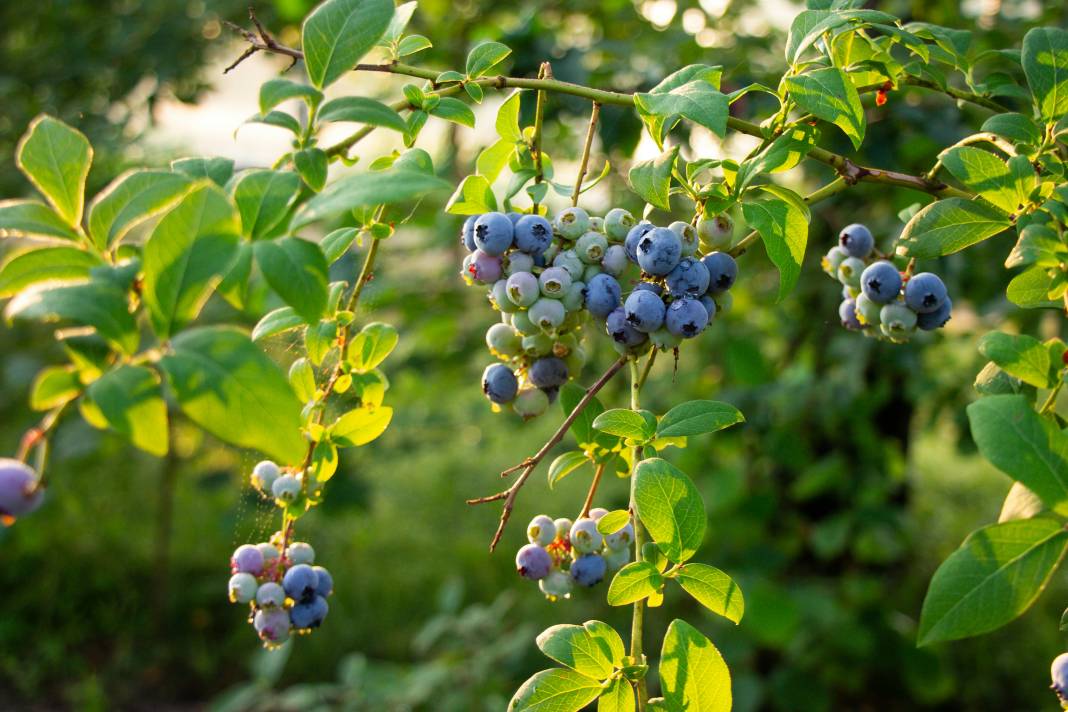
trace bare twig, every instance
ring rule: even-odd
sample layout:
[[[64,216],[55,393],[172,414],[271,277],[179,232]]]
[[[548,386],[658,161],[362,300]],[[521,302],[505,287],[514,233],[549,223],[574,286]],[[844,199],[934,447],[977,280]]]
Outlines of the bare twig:
[[[579,519],[587,517],[591,508],[595,494],[597,490],[607,463],[603,462],[596,466],[593,478],[581,511],[579,515]]]
[[[600,110],[600,103],[593,101],[589,123],[582,154],[580,166],[574,189],[572,196],[572,206],[577,206],[581,190],[582,183],[587,171],[592,143],[594,138]]]

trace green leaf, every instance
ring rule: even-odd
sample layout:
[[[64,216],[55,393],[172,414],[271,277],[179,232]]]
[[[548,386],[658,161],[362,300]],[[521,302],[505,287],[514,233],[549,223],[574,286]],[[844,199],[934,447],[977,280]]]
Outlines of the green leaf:
[[[995,115],[987,119],[981,127],[980,131],[993,133],[1008,139],[1014,142],[1037,145],[1041,142],[1041,132],[1031,117],[1018,113],[1005,113]]]
[[[669,200],[671,175],[680,149],[676,146],[654,158],[636,163],[630,170],[628,176],[629,182],[633,191],[650,204],[664,210],[670,210]]]
[[[732,705],[731,679],[728,667],[716,647],[699,631],[682,620],[675,619],[669,626],[662,645],[659,673],[666,708],[670,710],[685,710],[689,712],[729,712]]]
[[[883,12],[871,10],[839,9],[814,9],[801,12],[794,19],[789,32],[786,48],[786,59],[789,64],[794,65],[803,53],[820,39],[826,33],[832,33],[842,26],[855,22],[870,23],[895,23],[898,18]]]
[[[854,147],[858,149],[863,142],[866,126],[863,107],[856,89],[845,72],[837,68],[831,67],[817,70],[804,74],[786,77],[784,81],[792,99],[804,110],[823,120],[837,125],[853,143]]]
[[[301,98],[310,108],[317,105],[323,100],[323,94],[313,87],[281,78],[273,78],[261,85],[259,95],[259,106],[261,114],[266,114],[283,102],[295,98]]]
[[[308,77],[314,86],[321,89],[331,84],[354,67],[365,54],[378,42],[389,26],[394,13],[394,3],[390,0],[325,0],[305,19],[302,29],[302,45]]]
[[[360,233],[359,228],[341,228],[326,235],[320,244],[328,263],[332,264],[346,254],[351,246],[356,240]]]
[[[29,403],[33,410],[42,411],[51,409],[69,402],[80,394],[82,387],[78,372],[73,366],[56,366],[45,368],[38,372],[31,387]]]
[[[673,123],[672,117],[680,116],[706,128],[721,137],[725,136],[729,107],[729,99],[706,80],[694,80],[664,93],[655,92],[634,94],[635,103],[640,112],[661,118],[662,122],[657,125],[655,138],[659,144]]]
[[[321,191],[325,186],[328,177],[329,165],[329,158],[324,150],[317,148],[312,148],[293,152],[293,158],[294,166],[304,183],[315,192]]]
[[[450,97],[442,97],[434,108],[430,110],[430,114],[443,119],[471,128],[475,128],[475,116],[472,110],[463,102],[457,99]]]
[[[1063,433],[1051,419],[1037,415],[1024,395],[995,395],[982,398],[968,406],[967,411],[973,437],[983,457],[1007,475],[1031,489],[1051,508],[1059,514],[1068,516],[1068,434]]]
[[[58,286],[42,284],[23,291],[9,302],[5,310],[5,315],[8,320],[31,319],[47,322],[68,321],[84,326],[93,327],[99,335],[117,349],[128,354],[134,354],[139,343],[139,334],[124,291],[110,282],[98,281],[89,283]]]
[[[251,334],[252,340],[257,341],[303,326],[306,322],[292,307],[286,306],[271,311],[261,318],[254,328]]]
[[[636,708],[634,690],[630,682],[623,678],[617,678],[612,680],[598,699],[597,712],[634,712]]]
[[[1001,369],[1015,377],[1038,388],[1051,388],[1058,379],[1058,373],[1062,367],[1061,363],[1052,364],[1050,351],[1043,343],[1032,337],[1024,335],[1012,335],[1000,332],[989,332],[981,340],[979,346],[980,353],[998,365]]]
[[[602,516],[597,522],[597,529],[603,535],[607,536],[615,533],[621,530],[630,522],[631,518],[629,511],[625,510],[614,510]]]
[[[498,111],[495,122],[495,128],[497,133],[501,138],[514,144],[523,141],[523,136],[519,124],[519,116],[521,105],[521,90],[516,90],[504,101]]]
[[[733,406],[727,403],[707,400],[694,400],[675,406],[662,417],[657,427],[656,437],[671,437],[696,435],[718,431],[744,421],[744,416]]]
[[[397,111],[386,105],[371,98],[355,96],[350,96],[334,99],[324,104],[319,111],[318,117],[321,121],[338,122],[354,122],[368,125],[393,129],[403,134],[407,132],[407,124]]]
[[[473,79],[483,76],[491,69],[505,59],[512,52],[508,47],[498,42],[488,41],[475,46],[469,53],[466,62],[466,73],[468,77]]]
[[[309,325],[305,330],[304,335],[305,349],[309,358],[314,365],[319,366],[330,351],[336,345],[337,331],[337,323],[333,320],[323,320],[317,324]]]
[[[636,513],[664,554],[673,562],[682,563],[692,557],[703,541],[706,524],[706,518],[702,499],[694,484],[687,475],[663,459],[651,458],[641,461],[635,468],[635,501]]]
[[[339,418],[330,428],[330,439],[335,443],[343,447],[356,447],[364,445],[379,437],[387,428],[392,418],[393,409],[386,406],[371,407],[365,405],[350,411]]]
[[[378,367],[393,350],[398,342],[398,334],[395,328],[391,325],[379,322],[372,322],[363,327],[349,345],[348,359],[355,372],[366,372]]]
[[[295,396],[285,376],[273,361],[249,340],[245,333],[229,327],[200,327],[183,332],[172,339],[172,351],[161,358],[160,366],[180,407],[187,417],[208,432],[233,445],[258,449],[281,463],[296,464],[302,461],[308,446],[301,434],[301,404]]]
[[[727,574],[714,567],[697,563],[690,563],[682,566],[677,570],[676,579],[684,590],[705,607],[735,623],[739,623],[744,613],[744,601],[741,589],[737,585]]]
[[[1040,27],[1029,30],[1023,39],[1022,63],[1026,77],[1041,118],[1049,122],[1053,122],[1068,113],[1068,31],[1051,27]]]
[[[302,136],[302,128],[300,123],[295,117],[288,113],[278,110],[274,110],[264,114],[256,114],[248,118],[242,125],[247,124],[261,124],[281,128],[290,132],[296,137]],[[239,126],[235,131],[235,136],[242,126]]]
[[[138,448],[156,456],[163,456],[168,452],[169,438],[167,411],[161,392],[159,376],[153,371],[143,366],[124,365],[105,374],[88,387],[87,395],[103,416],[111,428],[128,439]]]
[[[571,670],[555,668],[538,672],[522,684],[509,703],[508,712],[578,712],[598,697],[601,691],[601,682]]]
[[[159,337],[165,339],[178,328],[196,317],[214,288],[228,271],[237,254],[240,230],[238,218],[226,195],[211,183],[201,183],[189,193],[159,221],[145,245],[143,255],[144,280],[143,297],[153,329]]]
[[[271,288],[308,323],[317,323],[327,309],[328,283],[328,264],[319,245],[293,236],[279,239],[257,242],[255,248],[256,260]]]
[[[1013,303],[1023,308],[1059,308],[1060,305],[1050,299],[1048,295],[1053,282],[1045,267],[1034,266],[1017,275],[1010,282],[1006,290],[1006,297]]]
[[[387,47],[392,43],[400,40],[412,17],[418,5],[417,0],[411,0],[397,6],[385,32],[379,41],[379,45]]]
[[[971,190],[977,193],[1007,214],[1016,214],[1027,200],[1029,191],[1022,193],[1018,190],[1016,181],[1006,162],[989,151],[971,146],[957,146],[946,151],[941,156],[943,163],[949,172]]]
[[[923,605],[918,632],[918,645],[923,645],[981,634],[995,629],[1009,622],[1027,610],[1045,587],[1068,547],[1068,533],[1058,521],[1049,517],[1039,517],[1032,519],[1011,521],[987,526],[972,533],[955,552],[946,559],[933,576]]]
[[[77,248],[57,246],[53,247],[35,248],[10,254],[0,268],[0,298],[9,297],[30,286],[47,281],[82,280],[89,278],[91,268],[102,265],[103,261],[94,254]]]
[[[693,64],[682,67],[666,77],[649,91],[652,93],[667,93],[695,81],[704,81],[719,90],[722,73],[722,67],[702,64]]]
[[[263,170],[249,170],[237,176],[229,188],[241,217],[242,227],[242,234],[254,240],[270,236],[282,225],[299,194],[301,186],[300,177],[295,173],[287,171]]]
[[[321,483],[325,483],[336,473],[339,463],[338,448],[331,442],[319,442],[314,446],[309,472],[312,478]]]
[[[513,141],[502,138],[481,151],[476,161],[476,171],[478,175],[485,177],[488,183],[497,179],[501,172],[511,159],[515,150],[515,145]]]
[[[298,399],[302,402],[308,402],[314,398],[317,390],[314,368],[307,358],[302,357],[295,360],[291,365],[287,375],[288,380]]]
[[[798,280],[807,244],[808,230],[808,221],[803,211],[793,202],[775,198],[749,201],[742,203],[743,215],[747,223],[760,234],[769,257],[779,270],[780,278],[777,300],[781,301],[794,287]]]
[[[453,214],[468,215],[478,215],[496,210],[497,203],[488,179],[481,175],[469,175],[463,180],[449,200],[446,206],[446,212]]]
[[[656,422],[655,417],[647,411],[634,411],[627,409],[612,409],[603,412],[593,420],[592,427],[603,432],[621,437],[644,441],[652,438],[655,432]]]
[[[593,421],[606,409],[595,396],[586,405],[571,424],[570,429],[580,448],[586,449],[596,445],[610,450],[618,441],[616,437],[599,431],[593,427]],[[585,395],[587,391],[574,383],[570,382],[562,387],[560,393],[560,401],[563,412],[567,415],[571,414]]]
[[[536,640],[537,646],[547,657],[586,676],[599,680],[607,679],[613,672],[615,664],[618,660],[612,645],[604,636],[593,636],[585,626],[560,624],[550,627],[541,633]],[[618,634],[605,624],[601,623],[605,627],[618,639]]]
[[[613,606],[620,606],[627,605],[646,598],[657,593],[663,585],[663,577],[654,565],[646,561],[640,561],[627,564],[615,575],[609,587],[607,595],[607,602]]]
[[[957,252],[1001,232],[1012,224],[1007,216],[998,209],[984,203],[960,198],[945,198],[925,206],[907,224],[900,238],[900,243],[904,246],[907,256],[919,259],[928,259]]]
[[[809,124],[802,124],[791,128],[771,142],[765,149],[752,158],[745,161],[739,166],[734,185],[735,194],[742,194],[756,176],[762,173],[772,173],[784,171],[794,167],[804,158],[815,145],[819,132],[817,128]]]
[[[449,184],[445,181],[425,172],[407,167],[395,167],[387,170],[359,173],[346,176],[330,184],[321,192],[306,202],[298,211],[291,223],[291,229],[297,229],[311,223],[359,208],[384,204],[407,203],[428,193],[445,189]]]
[[[58,214],[49,207],[40,202],[27,200],[0,201],[0,236],[17,236],[55,238],[67,240],[78,240],[77,234],[63,220]]]
[[[117,242],[133,227],[169,208],[188,191],[192,184],[189,178],[179,173],[160,171],[143,170],[127,172],[115,179],[111,184],[94,198],[89,210],[88,222],[89,232],[95,244],[101,249],[105,249]]]
[[[426,37],[422,35],[410,35],[405,37],[397,44],[397,57],[403,57],[411,55],[432,47],[432,42]]]
[[[550,465],[548,472],[548,482],[551,489],[562,479],[589,461],[584,452],[578,451],[568,451],[558,456]]]
[[[194,178],[207,178],[221,187],[225,186],[233,175],[234,163],[233,159],[219,158],[184,158],[173,161],[170,165],[173,171]]]
[[[93,152],[88,140],[83,134],[51,116],[41,114],[33,120],[16,148],[16,163],[25,175],[44,196],[62,218],[72,227],[80,225],[83,213],[85,183],[93,156]]]

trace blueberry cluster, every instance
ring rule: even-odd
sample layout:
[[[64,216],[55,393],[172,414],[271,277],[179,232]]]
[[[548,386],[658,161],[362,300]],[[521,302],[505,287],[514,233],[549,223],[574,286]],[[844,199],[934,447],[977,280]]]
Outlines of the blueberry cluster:
[[[252,486],[266,497],[272,498],[279,507],[285,507],[297,501],[303,492],[303,474],[283,473],[277,464],[268,460],[257,463],[253,469],[250,479]]]
[[[283,644],[293,632],[304,633],[320,626],[329,610],[326,598],[333,592],[333,580],[326,568],[314,565],[315,552],[309,544],[301,542],[291,542],[282,550],[285,539],[280,531],[272,536],[271,541],[254,545],[241,545],[230,559],[232,575],[228,586],[230,602],[249,604],[251,611],[250,622],[267,648]]]
[[[1052,682],[1051,687],[1057,695],[1062,707],[1068,708],[1068,653],[1062,653],[1055,658],[1051,665],[1051,674]]]
[[[943,327],[951,318],[952,302],[943,281],[933,273],[904,274],[889,260],[878,258],[874,255],[874,239],[868,228],[860,224],[851,224],[841,231],[838,245],[832,248],[822,260],[823,269],[843,285],[843,301],[838,311],[844,328],[900,343],[908,340],[917,328],[928,331]]]
[[[39,481],[36,472],[29,466],[18,460],[7,458],[0,458],[0,516],[5,524],[9,524],[19,517],[32,512],[38,508],[43,500],[44,490]]]
[[[538,582],[540,589],[550,601],[569,597],[574,585],[589,588],[604,580],[607,574],[618,570],[630,561],[634,535],[633,525],[629,523],[615,533],[605,536],[598,531],[597,523],[608,511],[604,509],[594,508],[584,517],[574,522],[567,518],[553,519],[545,515],[537,515],[527,527],[528,544],[519,549],[516,556],[517,571],[524,578]]]
[[[641,348],[648,342],[662,349],[676,348],[682,340],[695,337],[704,330],[717,312],[730,307],[729,291],[737,276],[737,264],[725,251],[734,229],[726,215],[699,220],[696,226],[678,220],[665,228],[638,221],[628,211],[614,207],[602,219],[574,206],[558,213],[552,222],[542,215],[492,212],[466,219],[460,237],[469,254],[464,259],[462,276],[468,283],[489,286],[489,301],[504,317],[487,331],[486,342],[492,354],[501,360],[484,369],[482,391],[497,406],[509,405],[526,419],[544,412],[561,386],[578,373],[585,361],[581,330],[592,319],[602,324],[620,352]]]

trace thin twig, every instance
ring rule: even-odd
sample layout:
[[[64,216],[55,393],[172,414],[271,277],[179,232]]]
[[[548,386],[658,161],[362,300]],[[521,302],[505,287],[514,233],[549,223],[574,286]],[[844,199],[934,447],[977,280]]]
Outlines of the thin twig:
[[[574,189],[572,196],[572,207],[577,206],[581,190],[582,183],[587,171],[592,143],[594,138],[600,110],[600,103],[593,101],[592,108],[587,133],[585,139],[580,166]]]
[[[655,346],[650,349],[646,364],[640,377],[637,385],[639,389],[644,386],[654,364],[658,353],[658,349]]]
[[[596,466],[593,478],[582,508],[578,518],[580,519],[588,516],[596,492],[607,464],[605,461]]]
[[[535,164],[535,174],[534,179],[535,185],[542,183],[544,179],[542,141],[543,120],[546,100],[546,92],[542,90],[537,92],[534,127],[532,139],[532,151]],[[539,67],[538,79],[552,79],[551,66],[549,62],[543,62]],[[538,214],[538,201],[533,199],[533,213]]]

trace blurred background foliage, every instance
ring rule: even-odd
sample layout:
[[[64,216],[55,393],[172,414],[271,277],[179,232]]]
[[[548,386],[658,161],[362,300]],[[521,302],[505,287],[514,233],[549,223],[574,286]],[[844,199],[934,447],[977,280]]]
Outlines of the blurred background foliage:
[[[389,242],[369,294],[374,317],[400,326],[402,344],[386,364],[396,416],[390,431],[370,447],[346,453],[323,506],[301,521],[301,533],[336,577],[328,624],[282,653],[262,654],[239,612],[225,601],[228,554],[237,544],[266,536],[276,524],[244,484],[255,456],[230,450],[177,420],[172,457],[157,461],[74,419],[58,430],[48,504],[32,518],[0,533],[0,707],[176,709],[211,702],[226,710],[501,710],[518,683],[545,664],[532,640],[548,624],[601,618],[625,630],[630,610],[607,608],[603,588],[554,605],[514,575],[512,557],[531,515],[575,516],[590,475],[572,475],[549,494],[541,475],[525,490],[499,553],[485,554],[499,510],[467,508],[463,500],[498,488],[497,472],[536,448],[556,426],[557,415],[526,424],[490,412],[476,385],[486,361],[482,332],[494,319],[479,290],[463,289],[456,275],[460,257],[454,238],[459,221],[429,202]],[[689,397],[728,400],[746,412],[748,423],[668,456],[697,479],[711,510],[702,559],[727,570],[744,588],[748,611],[740,627],[705,614],[676,594],[649,616],[649,639],[657,639],[675,614],[694,620],[720,646],[733,670],[737,710],[1053,710],[1047,662],[1065,646],[1057,627],[1068,589],[1059,578],[1030,613],[993,635],[917,651],[912,643],[923,593],[935,566],[976,526],[995,520],[1009,481],[977,458],[962,417],[980,361],[977,337],[992,327],[1065,337],[1062,322],[1012,310],[1003,297],[1008,239],[991,241],[936,265],[961,305],[946,331],[901,347],[871,342],[839,329],[839,289],[816,264],[842,224],[866,221],[886,248],[902,226],[896,213],[924,196],[862,185],[815,210],[809,258],[797,292],[776,306],[776,275],[759,248],[742,259],[734,309],[682,354],[677,367],[661,357],[644,399],[658,413]],[[97,148],[94,189],[128,164],[174,157],[145,141],[160,102],[191,102],[249,80],[219,72],[240,50],[221,22],[243,19],[245,2],[184,0],[41,0],[0,5],[0,186],[7,197],[29,189],[11,163],[12,148],[32,115],[50,111],[86,131]],[[459,66],[472,42],[495,38],[514,48],[511,73],[532,75],[545,58],[560,79],[625,90],[646,88],[679,66],[695,62],[724,65],[726,86],[776,82],[782,67],[783,26],[798,8],[784,0],[580,0],[563,4],[423,0],[411,27],[436,43],[420,61],[441,68]],[[912,91],[869,113],[869,138],[861,162],[913,172],[926,171],[938,149],[979,128],[984,112]],[[877,5],[902,17],[974,29],[974,49],[1016,47],[1030,25],[1068,23],[1064,3],[1033,0],[901,0]],[[34,418],[25,405],[31,375],[59,357],[46,329],[22,326],[1,331],[0,434],[9,452]],[[606,106],[596,151],[617,169],[586,203],[594,210],[640,207],[621,176],[641,137],[635,116]],[[551,99],[545,141],[562,175],[572,175],[589,106],[579,101]],[[440,171],[457,178],[469,172],[473,151],[493,138],[448,130],[431,149]],[[256,8],[268,26],[291,43],[311,0],[274,0]],[[599,337],[583,380],[590,381],[615,355]],[[823,167],[806,165],[789,178],[808,189],[829,178]],[[604,485],[598,504],[625,505],[625,481]],[[605,390],[604,403],[624,403],[623,383]],[[354,274],[355,255],[337,266],[339,276]],[[219,302],[207,313],[226,320],[235,316]],[[848,147],[829,131],[823,141],[843,152]],[[292,350],[276,342],[279,359]]]

